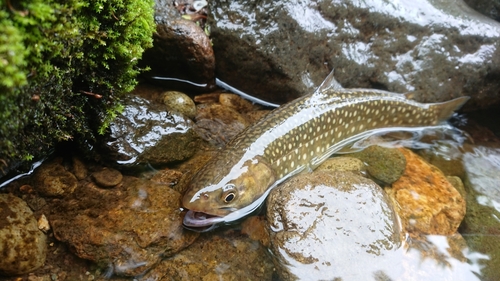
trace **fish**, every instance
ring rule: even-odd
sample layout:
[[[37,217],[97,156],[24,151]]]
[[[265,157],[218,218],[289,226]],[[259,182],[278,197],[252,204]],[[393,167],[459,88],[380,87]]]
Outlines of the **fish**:
[[[377,133],[395,131],[408,131],[437,126],[446,122],[469,98],[465,96],[439,103],[421,103],[408,98],[408,95],[373,89],[344,89],[333,79],[333,70],[319,88],[312,93],[298,98],[274,110],[260,120],[237,135],[193,176],[182,199],[182,205],[187,210],[183,222],[184,227],[197,231],[207,231],[236,222],[258,210],[272,189],[296,174],[313,170],[325,160],[351,143]]]

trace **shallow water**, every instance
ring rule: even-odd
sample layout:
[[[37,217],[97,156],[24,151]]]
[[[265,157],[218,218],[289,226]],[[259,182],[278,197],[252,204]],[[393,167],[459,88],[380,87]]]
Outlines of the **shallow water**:
[[[349,149],[342,152],[346,154],[376,143],[387,147],[402,146],[411,148],[428,161],[439,168],[446,174],[461,177],[465,187],[467,203],[467,211],[466,216],[459,230],[465,240],[452,236],[427,235],[417,241],[405,236],[402,245],[390,255],[373,259],[361,259],[351,260],[341,257],[345,261],[338,264],[346,266],[346,270],[336,269],[342,280],[356,280],[348,274],[359,268],[370,268],[387,269],[371,271],[373,280],[496,280],[500,260],[500,139],[494,134],[496,123],[491,126],[492,130],[462,118],[454,120],[464,131],[447,126],[407,134],[393,133],[384,136],[383,142],[378,135],[359,142]],[[266,267],[272,270],[274,266],[260,244],[240,235],[240,225],[235,226],[203,234],[192,246],[168,259],[157,267],[167,272],[172,272],[172,280],[185,280],[182,275],[194,280],[208,276],[217,277],[221,280],[230,280],[234,271],[250,262],[261,268]],[[103,265],[98,266],[74,257],[65,245],[54,239],[49,232],[52,245],[49,249],[49,258],[45,266],[31,275],[41,277],[55,276],[52,280],[89,280],[110,278],[114,280],[171,280],[165,275],[153,274],[154,270],[142,277],[119,277]],[[308,265],[294,264],[298,276],[303,280],[312,279],[307,273]],[[206,273],[202,269],[196,277],[188,268],[191,263],[206,263]],[[0,277],[0,280],[35,280],[26,275],[20,279]],[[196,252],[197,247],[204,247],[204,261],[196,258],[202,252]],[[247,279],[252,280],[263,280],[253,275],[247,270]],[[269,280],[280,280],[275,272]],[[249,251],[262,255],[249,257]],[[362,260],[373,260],[368,264],[363,264]],[[139,264],[124,265],[133,267]]]

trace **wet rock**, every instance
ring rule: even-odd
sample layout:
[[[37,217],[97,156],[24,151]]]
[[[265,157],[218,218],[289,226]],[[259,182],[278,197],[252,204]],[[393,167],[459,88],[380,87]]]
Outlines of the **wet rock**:
[[[160,165],[172,162],[185,160],[193,155],[199,143],[199,139],[192,127],[192,122],[184,117],[177,115],[168,113],[163,106],[152,103],[142,98],[131,96],[123,100],[124,110],[110,125],[110,134],[108,138],[105,142],[104,153],[101,153],[107,160],[122,166],[134,166],[140,164]]]
[[[153,47],[145,51],[142,60],[142,64],[151,67],[150,75],[172,77],[190,80],[197,83],[204,84],[214,84],[215,80],[215,58],[210,40],[203,30],[193,21],[182,19],[181,15],[174,6],[175,1],[159,0],[155,0],[155,21],[157,25],[156,32],[153,37]]]
[[[101,189],[91,183],[79,186],[71,198],[67,198],[63,201],[52,201],[51,213],[48,217],[53,229],[55,237],[59,240],[68,243],[79,257],[110,265],[116,275],[135,276],[143,273],[155,265],[164,257],[169,257],[191,244],[199,234],[184,230],[182,223],[183,216],[180,210],[180,194],[169,187],[152,182],[131,177],[124,177],[121,184],[112,189]]]
[[[465,200],[455,188],[450,183],[439,169],[427,163],[418,156],[409,150],[405,149],[400,149],[407,161],[406,169],[402,177],[397,181],[392,184],[392,188],[384,189],[395,203],[395,208],[400,217],[405,231],[413,235],[422,234],[427,234],[450,235],[456,232],[465,215],[466,207]]]
[[[67,171],[65,167],[60,163],[60,159],[57,159],[51,162],[44,163],[38,168],[34,176],[33,186],[36,190],[38,192],[46,196],[65,196],[72,193],[77,186],[77,179],[71,172]]]
[[[203,139],[216,146],[222,146],[230,140],[249,125],[248,121],[238,112],[230,107],[223,106],[219,104],[207,104],[198,106],[198,112],[196,118],[196,131]]]
[[[117,185],[122,181],[123,177],[121,173],[121,172],[112,168],[104,168],[100,170],[93,173],[92,174],[92,178],[94,179],[95,183],[101,187],[106,188],[113,187]]]
[[[230,234],[206,234],[202,236],[188,248],[173,257],[163,261],[155,268],[138,280],[238,280],[271,280],[273,272],[273,265],[266,249],[257,242],[246,237],[228,233]]]
[[[321,165],[317,167],[315,171],[348,171],[361,174],[361,175],[366,174],[366,168],[363,162],[357,158],[351,157],[343,157],[341,156],[339,157],[330,158],[324,161]]]
[[[244,99],[238,95],[225,93],[221,93],[219,97],[219,103],[224,106],[232,107],[234,109],[239,112],[244,113],[248,112],[254,109],[254,105],[249,101]]]
[[[473,280],[477,281],[481,280],[485,280],[478,269],[478,262],[487,257],[476,252],[472,252],[464,239],[459,233],[447,236],[435,235],[422,235],[416,239],[412,238],[408,239],[408,243],[405,252],[405,256],[399,263],[403,269],[399,278],[391,276],[393,278],[375,279],[376,280],[399,280],[403,281],[409,279],[417,281],[434,280],[455,280],[468,281]]]
[[[264,216],[251,216],[244,220],[241,225],[241,233],[247,235],[251,239],[260,242],[264,247],[269,247],[270,243],[270,238],[269,233],[266,226],[267,224]]]
[[[176,185],[180,180],[183,174],[182,172],[176,170],[168,169],[158,170],[151,178],[151,181],[161,184],[165,184],[171,186]]]
[[[384,89],[394,92],[414,92],[416,100],[429,102],[442,101],[465,95],[473,97],[464,107],[489,106],[500,101],[498,93],[500,79],[495,79],[500,71],[500,24],[474,11],[462,3],[450,0],[442,1],[417,0],[394,3],[382,0],[360,1],[274,1],[268,0],[257,3],[246,0],[227,1],[217,0],[211,2],[211,36],[215,53],[218,78],[243,91],[269,101],[278,102],[289,101],[314,90],[323,80],[331,69],[335,69],[335,77],[345,88],[373,88]]]
[[[500,181],[500,144],[491,143],[487,144],[485,143],[484,145],[466,146],[467,151],[463,154],[463,163],[470,186],[476,191],[500,203],[500,189],[498,185]],[[488,205],[493,206],[493,204],[489,204]]]
[[[357,153],[351,154],[352,157],[358,158],[368,165],[366,169],[371,176],[385,183],[391,184],[400,178],[404,171],[406,166],[406,160],[403,154],[398,150],[394,148],[390,148],[374,145],[368,147],[362,151]]]
[[[37,222],[31,210],[24,201],[17,197],[9,194],[0,194],[0,275],[21,275],[33,271],[43,265],[45,261],[47,249],[46,236],[38,229]]]
[[[464,0],[464,2],[477,11],[497,21],[500,21],[500,1],[498,0]]]
[[[464,182],[464,186],[467,194],[467,213],[461,226],[460,231],[463,235],[472,251],[476,251],[484,254],[488,258],[481,262],[483,268],[481,274],[483,280],[493,281],[498,279],[498,266],[500,263],[500,223],[498,219],[500,216],[500,211],[498,207],[500,204],[500,191],[498,183],[500,182],[500,145],[497,143],[484,143],[480,145],[468,146],[463,158],[466,175]]]
[[[171,112],[180,114],[192,119],[196,116],[196,107],[194,101],[190,97],[185,94],[181,92],[175,91],[169,91],[162,93],[161,97],[162,102],[166,105],[167,110]]]
[[[367,280],[380,271],[390,274],[400,270],[390,262],[401,259],[401,235],[395,213],[390,204],[390,200],[378,185],[372,181],[350,172],[316,172],[309,174],[301,174],[279,186],[271,192],[267,201],[267,217],[271,241],[271,248],[279,275],[284,280],[333,280],[337,278],[357,280]]]

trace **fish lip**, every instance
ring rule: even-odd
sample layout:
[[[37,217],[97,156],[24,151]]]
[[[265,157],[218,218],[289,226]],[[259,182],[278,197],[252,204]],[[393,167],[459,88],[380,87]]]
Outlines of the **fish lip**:
[[[224,218],[219,216],[211,215],[206,213],[193,211],[194,210],[188,210],[188,211],[185,215],[183,221],[183,225],[189,228],[200,228],[214,225],[215,224],[220,223],[224,221]]]

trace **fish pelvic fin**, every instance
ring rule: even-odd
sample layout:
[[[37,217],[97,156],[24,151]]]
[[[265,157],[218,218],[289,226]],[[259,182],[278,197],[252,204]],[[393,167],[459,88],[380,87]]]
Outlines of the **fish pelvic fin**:
[[[440,103],[436,103],[431,106],[435,108],[437,116],[437,121],[439,122],[443,122],[447,120],[453,115],[455,111],[459,110],[470,98],[469,96],[464,96],[455,99]]]

